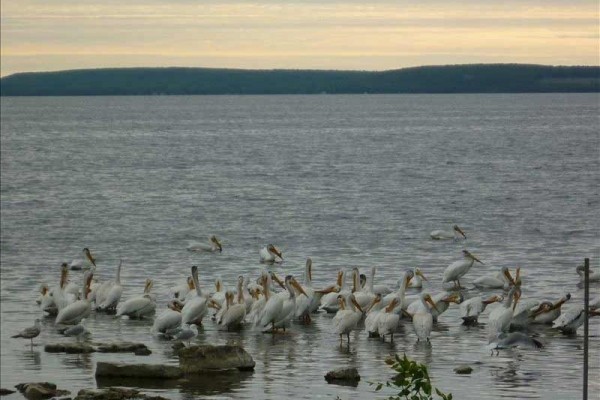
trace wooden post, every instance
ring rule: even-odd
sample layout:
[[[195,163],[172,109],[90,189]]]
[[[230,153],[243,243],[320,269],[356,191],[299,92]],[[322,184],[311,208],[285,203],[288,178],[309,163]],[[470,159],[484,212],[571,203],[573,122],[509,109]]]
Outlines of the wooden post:
[[[589,365],[588,367],[589,344],[589,258],[585,258],[584,265],[584,275],[585,279],[584,282],[584,350],[583,383],[583,400],[588,400],[588,373]]]

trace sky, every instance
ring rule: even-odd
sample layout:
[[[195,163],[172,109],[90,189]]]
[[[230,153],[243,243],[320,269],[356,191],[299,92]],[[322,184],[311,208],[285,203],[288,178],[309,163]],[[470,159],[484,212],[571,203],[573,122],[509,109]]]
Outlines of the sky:
[[[383,70],[425,65],[476,63],[528,63],[558,65],[600,65],[599,4],[598,0],[489,0],[473,1],[427,0],[416,1],[390,0],[262,0],[173,0],[169,1],[149,0],[1,0],[0,5],[0,76],[21,72],[113,67],[163,67],[172,66],[262,69],[282,68],[293,69],[328,69]]]

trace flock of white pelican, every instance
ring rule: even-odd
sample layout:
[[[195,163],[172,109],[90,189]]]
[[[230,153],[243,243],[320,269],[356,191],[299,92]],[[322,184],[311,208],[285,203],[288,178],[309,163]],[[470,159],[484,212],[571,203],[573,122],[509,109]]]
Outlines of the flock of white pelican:
[[[157,296],[152,293],[153,281],[146,278],[143,292],[124,299],[120,276],[123,262],[119,262],[114,279],[99,283],[95,277],[97,263],[89,248],[84,248],[83,258],[61,265],[59,284],[54,287],[42,283],[37,302],[45,313],[56,316],[55,325],[67,336],[80,336],[86,332],[83,322],[93,312],[115,314],[118,318],[153,319],[151,333],[189,343],[198,334],[197,327],[210,318],[219,329],[231,331],[250,328],[265,332],[284,332],[294,323],[311,324],[311,314],[319,312],[335,313],[332,322],[332,334],[338,335],[342,345],[345,336],[349,344],[351,331],[363,329],[368,336],[393,341],[402,320],[411,323],[418,341],[430,341],[433,328],[439,317],[453,304],[459,304],[463,324],[476,325],[480,316],[490,307],[487,328],[490,349],[495,350],[511,347],[540,348],[543,343],[526,333],[529,324],[549,324],[565,333],[574,333],[583,323],[584,313],[583,306],[574,306],[562,312],[561,306],[572,297],[568,294],[555,301],[521,300],[522,286],[521,269],[517,267],[513,275],[507,267],[476,279],[471,283],[478,288],[499,290],[497,294],[467,298],[460,281],[475,263],[485,264],[468,250],[462,250],[462,258],[450,264],[443,272],[442,283],[454,283],[449,289],[433,295],[422,289],[428,279],[419,267],[402,271],[396,287],[375,283],[377,269],[373,266],[367,274],[361,274],[358,268],[339,270],[329,286],[313,288],[311,258],[307,259],[301,282],[290,274],[281,279],[273,269],[264,269],[256,279],[240,275],[231,289],[227,289],[219,277],[215,282],[215,290],[210,293],[201,287],[198,266],[192,266],[188,280],[170,288],[166,306],[157,313]],[[259,251],[261,262],[270,264],[283,263],[282,251],[270,243]],[[223,252],[223,246],[214,234],[206,243],[191,243],[187,250],[197,252]],[[456,224],[451,231],[435,230],[430,235],[433,240],[465,240],[467,235]],[[14,336],[33,340],[40,332],[39,319],[35,325]],[[85,270],[79,287],[68,280],[69,270]],[[600,315],[600,296],[590,302],[589,316]],[[590,280],[600,281],[600,273],[590,273]],[[405,294],[411,287],[421,291],[411,295]],[[582,267],[576,267],[577,274],[582,275]]]

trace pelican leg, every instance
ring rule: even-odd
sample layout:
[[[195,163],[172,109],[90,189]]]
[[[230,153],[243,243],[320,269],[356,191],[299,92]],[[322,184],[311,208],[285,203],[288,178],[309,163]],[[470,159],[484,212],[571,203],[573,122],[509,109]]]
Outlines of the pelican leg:
[[[393,333],[391,333],[391,343],[393,343]]]
[[[347,334],[348,345],[350,341],[349,332]]]

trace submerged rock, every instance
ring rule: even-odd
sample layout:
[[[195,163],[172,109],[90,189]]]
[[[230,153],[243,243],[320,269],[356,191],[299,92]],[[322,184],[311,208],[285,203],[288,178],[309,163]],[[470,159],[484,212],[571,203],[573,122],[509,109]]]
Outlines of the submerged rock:
[[[360,380],[360,376],[356,368],[343,368],[330,371],[325,375],[325,380],[329,383],[333,383],[337,384],[346,385],[357,386]]]
[[[102,343],[98,344],[97,349],[98,352],[107,353],[132,352],[141,351],[149,351],[146,345],[142,343],[126,342],[116,342],[112,343]]]
[[[202,345],[183,348],[178,351],[180,367],[185,374],[192,374],[210,371],[229,370],[250,371],[254,369],[255,363],[251,355],[240,346],[234,345],[213,346],[209,345]]]
[[[471,373],[473,370],[473,368],[468,365],[460,365],[454,368],[454,372],[457,374],[471,374]]]
[[[161,379],[175,379],[180,377],[184,374],[179,367],[159,364],[130,364],[107,362],[97,362],[95,377],[121,377],[138,378]]]
[[[84,343],[55,343],[53,344],[46,344],[44,348],[45,351],[51,353],[67,353],[76,354],[85,353],[83,354],[91,353],[97,351],[91,345]]]
[[[0,389],[0,396],[1,396],[12,394],[17,392],[9,389],[1,388]]]
[[[140,356],[147,356],[153,353],[152,352],[152,351],[146,347],[142,348],[139,348],[134,351],[134,354]]]
[[[80,390],[74,400],[118,400],[135,399],[158,400],[169,400],[160,396],[149,396],[141,393],[137,390],[133,389],[117,388],[112,387],[105,389],[84,389]]]
[[[19,392],[21,392],[27,399],[32,400],[48,399],[54,397],[62,396],[70,393],[69,391],[57,389],[56,385],[52,383],[46,382],[39,382],[35,383],[22,383],[15,386]]]

